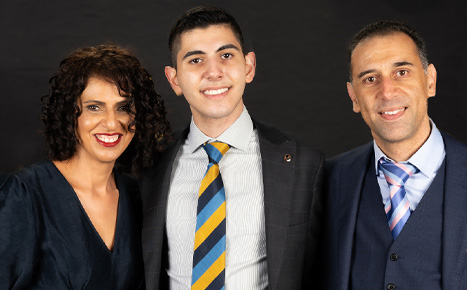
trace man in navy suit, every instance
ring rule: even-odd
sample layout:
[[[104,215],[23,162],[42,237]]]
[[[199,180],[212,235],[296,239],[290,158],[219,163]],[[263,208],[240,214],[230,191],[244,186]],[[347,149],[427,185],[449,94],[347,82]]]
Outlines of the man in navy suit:
[[[313,265],[320,266],[321,262],[316,259],[318,240],[321,236],[322,220],[321,186],[324,169],[323,155],[309,147],[302,145],[276,129],[252,119],[243,103],[244,86],[253,80],[256,65],[255,54],[245,52],[240,28],[234,18],[221,9],[210,7],[197,7],[186,12],[175,23],[169,36],[169,45],[172,57],[172,65],[165,68],[166,76],[175,93],[184,96],[190,107],[193,116],[189,127],[176,137],[177,141],[159,159],[155,167],[144,174],[141,180],[141,192],[143,204],[143,226],[142,237],[147,289],[250,289],[306,289],[304,282],[318,285],[318,280],[313,280]],[[225,233],[225,255],[221,254],[216,263],[205,267],[217,271],[212,275],[192,275],[197,215],[198,194],[202,180],[208,164],[208,156],[203,147],[204,143],[213,141],[227,143],[231,147],[218,163],[225,191],[226,217],[221,223],[207,223],[217,233],[223,226]],[[221,253],[212,251],[213,255]]]
[[[326,236],[328,248],[327,289],[337,290],[352,289],[467,289],[467,147],[453,138],[439,131],[427,114],[427,101],[436,93],[436,71],[434,66],[428,62],[423,39],[408,25],[393,21],[381,21],[367,26],[357,33],[350,45],[350,81],[346,84],[354,112],[359,113],[370,128],[374,141],[331,159],[327,166],[326,190],[328,195]]]

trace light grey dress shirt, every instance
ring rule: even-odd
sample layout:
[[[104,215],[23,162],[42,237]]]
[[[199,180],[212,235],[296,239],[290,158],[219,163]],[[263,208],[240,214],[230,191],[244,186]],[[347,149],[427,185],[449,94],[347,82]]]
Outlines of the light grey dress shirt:
[[[445,150],[444,142],[441,134],[434,123],[430,120],[432,128],[429,138],[427,140],[418,151],[409,158],[408,162],[417,167],[420,171],[408,179],[404,185],[411,210],[414,211],[422,198],[434,179],[446,155]],[[378,169],[378,160],[383,156],[389,159],[374,142],[375,162],[375,166],[377,177],[381,192],[383,203],[385,205],[390,202],[390,195],[388,185],[381,170]]]
[[[206,142],[220,141],[229,144],[231,148],[220,161],[219,165],[224,185],[226,197],[226,251],[225,290],[244,289],[267,289],[268,283],[266,257],[266,245],[264,207],[264,196],[261,159],[258,135],[245,107],[240,117],[223,133],[217,138],[213,139],[208,137],[199,130],[192,120],[188,137],[176,156],[172,172],[167,209],[167,232],[169,251],[169,267],[167,271],[170,278],[170,289],[191,289],[192,263],[196,222],[196,216],[199,188],[208,164],[208,157],[201,145]]]

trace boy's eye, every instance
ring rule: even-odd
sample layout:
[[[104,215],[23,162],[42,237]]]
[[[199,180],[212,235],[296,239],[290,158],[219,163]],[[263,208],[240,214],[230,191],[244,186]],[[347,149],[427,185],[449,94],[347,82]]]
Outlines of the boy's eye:
[[[232,57],[234,55],[230,53],[225,53],[223,54],[222,55],[223,60],[224,59],[228,59]]]
[[[190,63],[197,64],[201,62],[201,59],[197,58],[193,59],[190,61]]]

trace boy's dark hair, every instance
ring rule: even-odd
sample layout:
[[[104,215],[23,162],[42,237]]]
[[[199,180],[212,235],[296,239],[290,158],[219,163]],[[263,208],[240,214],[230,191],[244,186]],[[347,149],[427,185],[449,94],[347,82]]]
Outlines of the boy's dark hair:
[[[185,32],[199,28],[206,28],[213,25],[226,25],[230,27],[240,44],[243,53],[245,53],[243,36],[240,28],[234,17],[229,14],[225,11],[219,8],[210,6],[198,6],[187,11],[180,17],[177,20],[171,29],[168,40],[168,44],[171,57],[172,66],[176,69],[177,54],[180,48],[181,35]]]

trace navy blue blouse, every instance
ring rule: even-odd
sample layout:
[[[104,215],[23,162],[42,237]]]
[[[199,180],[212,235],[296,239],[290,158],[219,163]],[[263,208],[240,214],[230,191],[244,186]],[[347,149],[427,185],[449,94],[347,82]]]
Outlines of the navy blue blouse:
[[[137,198],[138,190],[137,184],[127,176],[115,172],[115,178],[119,194],[118,212],[114,244],[114,249],[110,251],[98,234],[83,208],[76,194],[71,186],[51,161],[47,161],[26,168],[16,173],[0,178],[0,289],[144,289],[144,275],[140,240],[141,220],[140,205]]]

